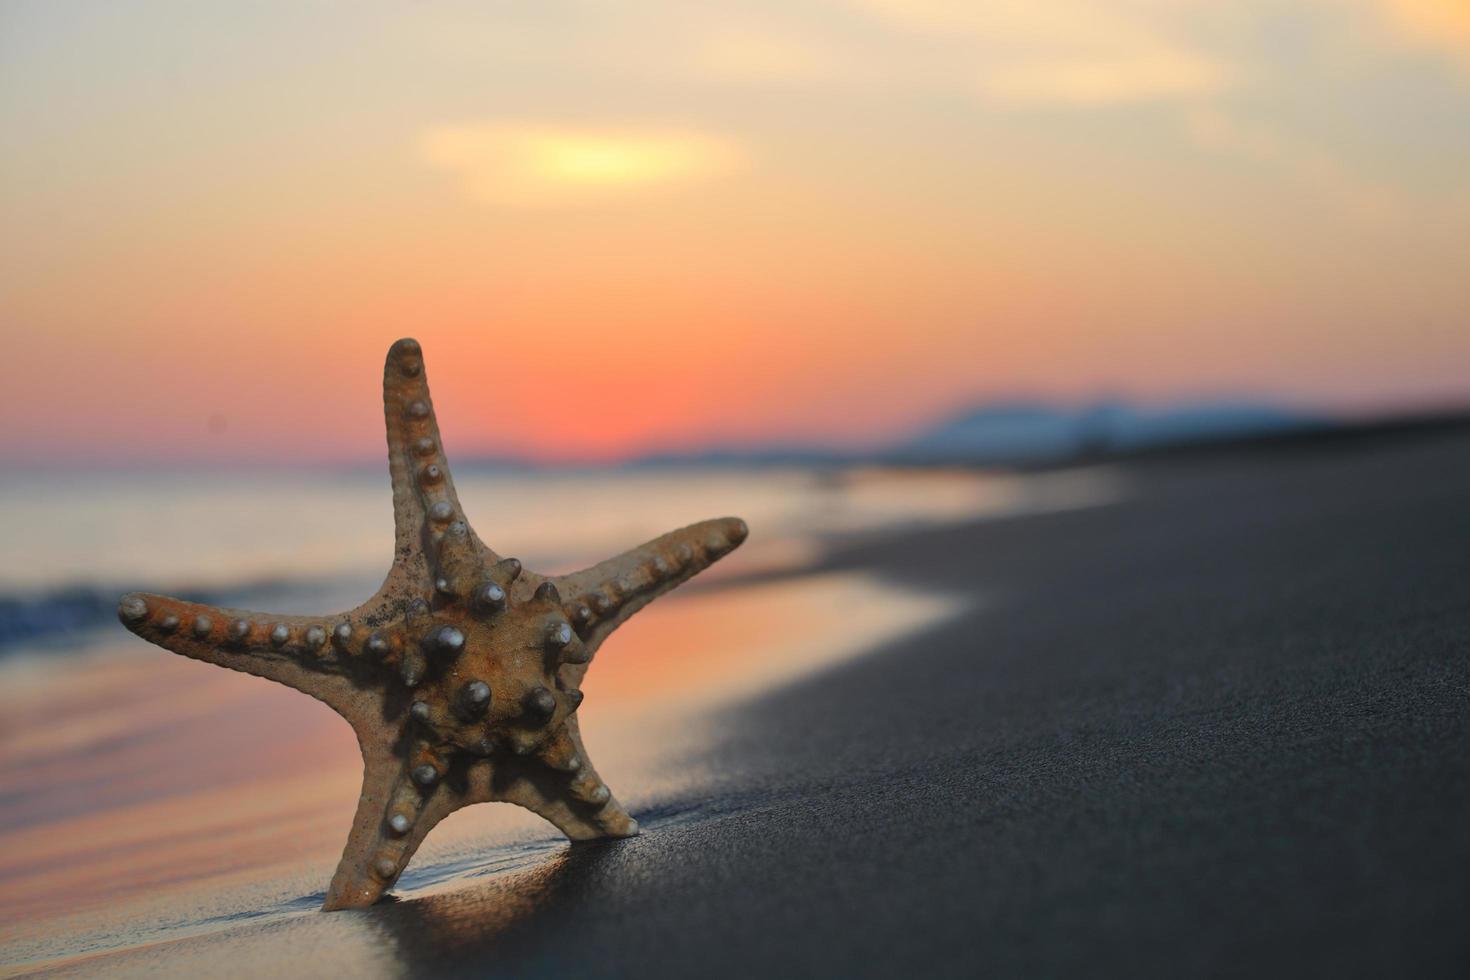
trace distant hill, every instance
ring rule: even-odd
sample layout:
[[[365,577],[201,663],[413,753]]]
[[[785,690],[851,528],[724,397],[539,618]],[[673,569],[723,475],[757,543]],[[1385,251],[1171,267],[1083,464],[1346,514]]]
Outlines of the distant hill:
[[[626,465],[634,467],[686,466],[729,467],[778,467],[787,466],[814,467],[839,466],[870,461],[876,458],[872,453],[842,452],[815,446],[784,445],[716,447],[649,454],[632,459]]]
[[[1055,461],[1078,457],[1327,428],[1332,424],[1325,419],[1263,403],[1220,400],[1146,409],[1117,401],[1072,408],[1037,401],[986,404],[950,418],[890,448],[883,456],[904,461],[942,461],[1021,464]]]
[[[680,465],[725,466],[837,466],[858,463],[969,463],[999,465],[1029,465],[1059,462],[1099,455],[1337,428],[1337,422],[1265,403],[1240,400],[1186,403],[1162,408],[1143,408],[1115,401],[1072,407],[1043,402],[998,402],[979,405],[889,445],[866,451],[837,451],[818,446],[773,444],[652,454],[630,461],[635,468]]]

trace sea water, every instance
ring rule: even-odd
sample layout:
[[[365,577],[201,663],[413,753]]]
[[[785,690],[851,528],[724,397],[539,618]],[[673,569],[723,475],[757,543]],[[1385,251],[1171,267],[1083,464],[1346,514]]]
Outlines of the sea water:
[[[0,475],[0,690],[0,973],[226,931],[245,936],[312,913],[334,868],[357,798],[360,769],[353,733],[322,704],[278,685],[169,654],[123,632],[114,619],[116,593],[133,588],[180,593],[272,613],[323,613],[351,608],[377,588],[391,551],[392,517],[385,475],[375,471],[182,471],[159,473],[52,471]],[[644,825],[696,817],[699,748],[719,710],[955,614],[979,597],[919,594],[856,572],[821,572],[822,556],[856,539],[940,524],[1104,503],[1123,493],[1116,477],[1105,469],[1019,476],[968,471],[689,469],[456,473],[465,512],[487,544],[539,571],[559,572],[590,564],[687,522],[733,514],[748,520],[751,539],[714,568],[632,619],[603,646],[586,684],[581,727],[600,772]],[[430,895],[470,879],[538,868],[565,846],[546,824],[512,806],[482,806],[460,811],[434,831],[395,890],[400,896]]]

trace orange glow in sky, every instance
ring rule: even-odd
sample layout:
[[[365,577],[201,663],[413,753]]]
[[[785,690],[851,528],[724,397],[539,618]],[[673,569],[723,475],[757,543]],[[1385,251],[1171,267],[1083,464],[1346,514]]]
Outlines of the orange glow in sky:
[[[1125,397],[1145,401],[1237,393],[1347,413],[1464,403],[1470,378],[1470,19],[1450,0],[1121,0],[804,0],[723,5],[254,4],[236,8],[180,2],[84,6],[20,0],[0,6],[0,373],[4,386],[0,451],[16,463],[93,460],[375,460],[381,451],[377,382],[385,347],[400,335],[422,340],[450,451],[603,460],[663,448],[777,441],[874,445],[984,399]]]

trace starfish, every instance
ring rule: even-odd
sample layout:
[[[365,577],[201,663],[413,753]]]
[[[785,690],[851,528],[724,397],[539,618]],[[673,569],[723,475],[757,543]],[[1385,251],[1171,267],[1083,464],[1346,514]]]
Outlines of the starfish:
[[[450,813],[470,804],[497,800],[522,805],[546,819],[573,841],[634,836],[639,827],[598,776],[583,746],[576,717],[584,674],[604,639],[638,610],[733,550],[748,534],[738,517],[705,521],[671,532],[585,570],[561,576],[540,575],[484,546],[466,519],[455,490],[431,403],[420,344],[403,338],[388,350],[383,390],[396,535],[394,561],[378,593],[350,612],[321,616],[280,616],[211,606],[153,594],[130,593],[119,600],[119,618],[134,634],[178,654],[276,681],[319,699],[343,717],[357,734],[364,765],[363,785],[347,844],[325,899],[324,910],[370,906],[392,887],[429,831]]]

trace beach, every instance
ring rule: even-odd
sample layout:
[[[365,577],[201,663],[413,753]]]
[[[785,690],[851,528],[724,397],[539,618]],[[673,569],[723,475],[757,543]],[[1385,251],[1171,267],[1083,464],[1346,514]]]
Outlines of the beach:
[[[843,529],[799,557],[758,562],[630,624],[595,664],[608,686],[588,689],[587,744],[644,829],[634,840],[571,846],[508,807],[478,807],[447,821],[405,877],[397,899],[357,912],[315,912],[356,782],[350,733],[326,712],[290,713],[274,734],[249,723],[293,694],[151,650],[149,668],[197,693],[220,677],[204,716],[233,748],[279,740],[266,759],[307,758],[293,829],[252,853],[251,842],[279,813],[240,814],[257,771],[220,774],[211,785],[157,794],[169,829],[205,828],[176,842],[202,863],[240,854],[188,888],[164,882],[82,908],[65,885],[30,879],[31,898],[57,905],[6,929],[7,971],[62,975],[681,976],[1385,975],[1458,975],[1470,957],[1457,914],[1470,896],[1470,726],[1470,435],[1451,432],[1118,462],[1078,483],[1095,490],[1058,504]],[[219,773],[230,753],[202,757],[177,749],[166,770]],[[203,791],[236,808],[228,828],[197,801]],[[151,872],[122,848],[108,880]],[[17,842],[12,832],[5,880],[16,884]],[[701,666],[701,635],[720,636]],[[77,802],[77,819],[108,819]],[[41,810],[65,806],[59,789]],[[127,761],[148,770],[148,751]]]

